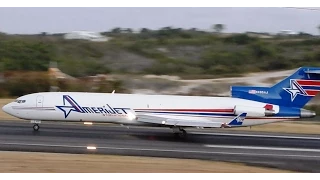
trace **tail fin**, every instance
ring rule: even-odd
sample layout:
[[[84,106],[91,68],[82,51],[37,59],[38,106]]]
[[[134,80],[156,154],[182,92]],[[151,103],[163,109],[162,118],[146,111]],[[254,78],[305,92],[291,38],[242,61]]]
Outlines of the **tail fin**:
[[[306,104],[316,95],[320,92],[320,68],[312,67],[301,67],[294,73],[290,76],[284,79],[278,83],[271,87],[256,87],[232,86],[231,91],[232,97],[234,97],[251,100],[267,103],[290,107],[294,107],[301,108]]]
[[[241,113],[241,114],[235,117],[232,121],[227,124],[228,127],[235,126],[241,126],[247,114],[248,113]]]

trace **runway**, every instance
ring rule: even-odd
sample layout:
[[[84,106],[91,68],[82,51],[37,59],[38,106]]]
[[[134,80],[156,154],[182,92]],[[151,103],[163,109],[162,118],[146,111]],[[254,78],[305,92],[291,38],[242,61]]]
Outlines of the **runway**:
[[[89,126],[81,124],[69,123],[42,122],[40,132],[33,132],[32,125],[27,121],[0,121],[0,150],[23,151],[57,152],[70,153],[90,153],[105,154],[128,155],[181,158],[192,158],[208,160],[214,160],[230,162],[241,162],[257,166],[263,166],[302,172],[320,172],[320,136],[312,135],[284,134],[252,132],[248,131],[233,131],[221,129],[203,130],[191,129],[187,129],[188,133],[187,139],[174,139],[171,129],[167,128],[133,127],[128,128],[120,125],[96,124]]]

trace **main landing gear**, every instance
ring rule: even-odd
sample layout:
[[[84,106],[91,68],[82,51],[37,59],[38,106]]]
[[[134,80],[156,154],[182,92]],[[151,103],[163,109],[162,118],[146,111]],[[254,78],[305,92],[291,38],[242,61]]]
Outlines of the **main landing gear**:
[[[38,132],[40,128],[39,124],[41,123],[41,121],[35,120],[31,120],[31,123],[35,125],[33,125],[33,129],[36,133],[37,130]]]
[[[178,138],[186,138],[187,137],[187,133],[183,128],[179,127],[172,127],[173,132],[175,137]]]

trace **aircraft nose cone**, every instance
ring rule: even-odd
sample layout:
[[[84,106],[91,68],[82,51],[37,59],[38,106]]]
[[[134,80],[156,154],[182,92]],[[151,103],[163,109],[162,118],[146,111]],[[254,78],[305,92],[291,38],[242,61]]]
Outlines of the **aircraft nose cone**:
[[[11,103],[4,105],[2,108],[3,111],[9,114],[10,114],[10,110],[12,109],[10,105],[9,104]]]

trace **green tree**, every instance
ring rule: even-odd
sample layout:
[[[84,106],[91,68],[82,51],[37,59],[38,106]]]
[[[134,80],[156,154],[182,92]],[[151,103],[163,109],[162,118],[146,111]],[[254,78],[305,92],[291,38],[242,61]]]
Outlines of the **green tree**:
[[[149,33],[150,31],[150,30],[146,28],[142,28],[140,31],[140,33]]]
[[[319,34],[320,36],[320,25],[318,26]]]
[[[116,33],[114,34],[121,33],[121,28],[117,27],[113,29],[112,28],[111,33]]]
[[[124,30],[126,33],[133,33],[133,30],[130,28],[128,28]]]
[[[212,28],[213,28],[213,30],[217,33],[221,33],[225,28],[224,24],[214,24]]]

